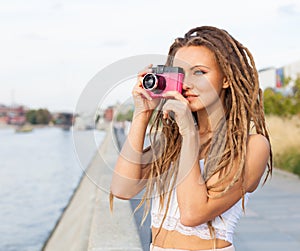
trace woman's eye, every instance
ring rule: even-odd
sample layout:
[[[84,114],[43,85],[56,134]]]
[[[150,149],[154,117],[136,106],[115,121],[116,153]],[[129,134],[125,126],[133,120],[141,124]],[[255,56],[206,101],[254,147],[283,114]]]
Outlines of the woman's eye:
[[[194,70],[194,75],[201,75],[205,74],[205,72],[200,70],[196,70],[195,72]]]

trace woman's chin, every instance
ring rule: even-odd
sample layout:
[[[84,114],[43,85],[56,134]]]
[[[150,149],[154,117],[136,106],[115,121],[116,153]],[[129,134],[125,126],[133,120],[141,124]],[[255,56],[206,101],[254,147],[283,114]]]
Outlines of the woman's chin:
[[[198,103],[199,102],[189,102],[189,107],[192,112],[196,112],[203,109],[203,105]]]

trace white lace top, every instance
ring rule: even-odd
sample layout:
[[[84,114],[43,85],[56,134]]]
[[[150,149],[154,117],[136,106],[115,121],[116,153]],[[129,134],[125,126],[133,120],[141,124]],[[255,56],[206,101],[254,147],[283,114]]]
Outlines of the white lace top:
[[[203,239],[211,239],[211,237],[207,223],[193,227],[185,226],[180,223],[180,213],[179,211],[175,187],[172,192],[171,199],[167,215],[162,227],[167,230],[175,230],[185,235],[194,235],[199,237]],[[222,219],[219,217],[215,218],[212,222],[213,227],[215,228],[215,232],[216,238],[228,241],[228,242],[233,243],[233,237],[236,226],[243,212],[242,207],[242,200],[240,200],[228,210],[221,215]],[[159,196],[155,196],[152,200],[151,219],[151,225],[156,228],[159,228],[163,219],[164,215],[165,209],[159,210]],[[246,206],[249,196],[248,192],[245,195],[245,206]],[[200,159],[200,166],[203,171],[204,161]]]

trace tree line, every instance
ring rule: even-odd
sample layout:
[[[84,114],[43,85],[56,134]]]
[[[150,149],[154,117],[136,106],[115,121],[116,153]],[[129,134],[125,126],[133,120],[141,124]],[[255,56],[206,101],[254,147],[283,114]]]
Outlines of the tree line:
[[[55,116],[47,109],[30,109],[32,110],[28,110],[25,114],[26,120],[26,122],[31,124],[34,125],[47,125],[50,123],[57,124],[55,125],[70,124],[72,121],[72,114],[63,113]]]
[[[26,115],[26,121],[31,124],[35,125],[40,124],[46,125],[49,124],[52,119],[52,116],[50,112],[46,109],[40,109],[34,110],[36,109],[32,109],[28,111],[27,110],[25,117]]]
[[[264,92],[264,104],[265,114],[268,115],[276,115],[281,117],[285,117],[295,115],[299,115],[300,113],[300,77],[298,77],[294,82],[294,83],[291,89],[291,93],[285,94],[279,91],[279,89],[267,88]],[[286,87],[291,80],[291,78],[285,78],[284,82],[285,84],[286,85],[282,88]]]

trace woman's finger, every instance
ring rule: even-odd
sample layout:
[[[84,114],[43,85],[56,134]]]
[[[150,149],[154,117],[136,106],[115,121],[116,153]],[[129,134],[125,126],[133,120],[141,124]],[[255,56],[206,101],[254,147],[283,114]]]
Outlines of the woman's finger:
[[[190,103],[188,102],[189,101],[185,99],[182,94],[177,91],[168,91],[164,93],[163,96],[164,98],[171,99],[175,99],[180,101],[186,104]]]
[[[179,100],[173,99],[168,99],[162,108],[163,112],[167,112],[168,115],[166,116],[171,117],[174,119],[175,117],[180,118],[181,118],[186,115],[189,110],[190,113],[190,109],[187,103],[183,102]]]
[[[137,86],[133,89],[132,94],[135,97],[141,96],[149,100],[152,100],[152,98],[147,91],[139,86]]]
[[[142,70],[138,73],[138,77],[142,77],[148,73],[151,73],[152,72],[152,68],[153,64],[151,64],[149,65]]]

